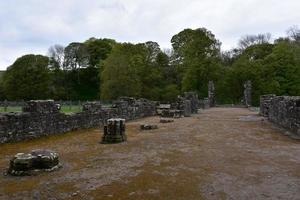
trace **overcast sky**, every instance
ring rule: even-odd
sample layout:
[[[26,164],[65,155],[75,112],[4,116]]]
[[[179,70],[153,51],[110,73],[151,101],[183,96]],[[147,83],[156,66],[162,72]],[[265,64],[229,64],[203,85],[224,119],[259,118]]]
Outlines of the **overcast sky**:
[[[222,49],[226,50],[236,46],[238,39],[244,35],[270,32],[274,38],[285,35],[287,29],[294,25],[299,27],[300,19],[300,0],[122,0],[8,0],[0,0],[0,70],[12,64],[18,56],[30,53],[46,54],[49,47],[54,44],[66,45],[73,41],[83,41],[91,37],[104,38],[112,38],[122,42],[144,42],[149,40],[158,42],[162,48],[170,48],[170,40],[172,36],[185,28],[192,28],[205,27],[213,32],[222,43]]]

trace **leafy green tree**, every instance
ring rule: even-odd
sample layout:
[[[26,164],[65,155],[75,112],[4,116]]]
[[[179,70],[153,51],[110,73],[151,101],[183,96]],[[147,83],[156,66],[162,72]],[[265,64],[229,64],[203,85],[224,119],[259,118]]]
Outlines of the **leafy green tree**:
[[[198,91],[201,97],[207,96],[207,84],[209,80],[216,80],[218,76],[218,70],[220,66],[220,46],[221,44],[215,37],[212,33],[204,28],[201,28],[193,30],[191,29],[186,29],[177,34],[173,36],[171,41],[174,51],[173,63],[176,65],[178,74],[181,81],[181,91]]]
[[[51,80],[48,66],[49,62],[49,58],[41,55],[35,55],[29,54],[31,55],[26,55],[19,58],[8,68],[3,77],[3,81],[4,91],[8,99],[13,100],[18,100],[25,99],[23,100],[38,99],[45,99],[49,98]]]
[[[115,40],[109,39],[101,39],[91,38],[83,43],[86,45],[87,51],[89,55],[89,67],[96,67],[100,65],[100,62],[106,59],[110,53],[113,47],[116,43]]]
[[[145,65],[146,61],[147,50],[144,45],[140,44],[135,45],[128,43],[124,43],[122,44],[116,44],[113,49],[111,53],[108,57],[104,62],[101,77],[102,84],[101,85],[101,95],[102,99],[110,99],[108,100],[116,99],[121,96],[128,96],[141,97],[142,84],[141,77],[142,70]]]

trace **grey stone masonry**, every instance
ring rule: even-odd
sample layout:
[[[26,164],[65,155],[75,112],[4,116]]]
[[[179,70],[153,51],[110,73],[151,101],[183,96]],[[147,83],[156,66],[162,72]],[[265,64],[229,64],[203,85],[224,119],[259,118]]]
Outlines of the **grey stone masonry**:
[[[288,129],[299,136],[300,136],[300,96],[281,96],[269,95],[265,95],[260,97],[260,114],[266,117],[272,122],[276,124],[281,127]]]
[[[127,139],[125,132],[125,119],[117,118],[112,118],[107,120],[107,125],[104,126],[104,132],[101,143],[109,144],[112,143],[116,143],[125,142]]]
[[[252,82],[249,80],[247,80],[244,84],[244,95],[243,102],[245,106],[250,107],[252,103],[251,101],[252,97],[251,95],[252,89]]]
[[[156,109],[155,102],[149,101],[145,99],[140,99],[128,98],[126,99],[121,99],[115,102],[114,106],[110,108],[102,108],[101,103],[99,102],[89,102],[83,105],[83,112],[65,114],[59,111],[60,106],[52,100],[32,101],[27,102],[23,108],[23,112],[17,113],[0,113],[0,143],[14,142],[27,139],[31,139],[47,135],[62,133],[74,130],[88,128],[99,127],[104,125],[107,119],[115,117],[120,117],[129,120],[156,115]]]
[[[208,96],[209,106],[211,107],[215,107],[216,102],[215,97],[215,89],[213,81],[209,81],[208,86]]]
[[[196,92],[185,92],[184,95],[184,97],[186,100],[190,100],[191,106],[191,113],[193,114],[198,113],[198,110],[200,106],[200,102],[198,96]]]
[[[270,106],[272,98],[273,98],[277,95],[271,94],[267,95],[264,95],[260,96],[260,114],[265,117],[268,117],[269,111]]]

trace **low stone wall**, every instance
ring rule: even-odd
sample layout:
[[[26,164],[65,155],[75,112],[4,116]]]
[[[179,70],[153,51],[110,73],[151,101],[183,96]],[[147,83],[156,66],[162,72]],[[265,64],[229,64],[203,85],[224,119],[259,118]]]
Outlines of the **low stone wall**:
[[[266,117],[272,122],[284,128],[286,128],[290,130],[294,133],[300,136],[300,96],[281,96],[269,95],[265,95],[260,97],[260,114],[265,117]]]
[[[19,113],[0,113],[0,143],[20,141],[26,139],[30,139],[52,134],[63,133],[77,129],[97,127],[98,126],[102,126],[108,118],[117,117],[121,117],[130,120],[155,115],[156,111],[156,107],[154,102],[143,99],[136,100],[132,98],[125,99],[121,99],[115,102],[111,108],[102,108],[100,102],[89,102],[83,105],[83,111],[78,113],[73,113],[67,114],[59,112],[59,105],[52,100],[40,101],[29,101],[23,108],[23,112]]]

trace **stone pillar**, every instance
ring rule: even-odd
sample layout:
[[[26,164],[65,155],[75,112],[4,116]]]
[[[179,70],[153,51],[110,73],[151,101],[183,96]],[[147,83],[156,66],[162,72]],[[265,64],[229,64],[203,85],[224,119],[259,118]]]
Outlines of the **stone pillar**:
[[[245,106],[250,107],[251,105],[251,100],[252,96],[251,98],[252,83],[250,80],[247,80],[244,84],[244,96],[243,101],[244,105],[247,105]]]
[[[213,81],[209,81],[208,88],[208,94],[209,106],[211,107],[215,107],[216,102],[215,101],[215,89]]]
[[[118,143],[126,141],[127,139],[125,132],[125,119],[117,118],[112,118],[107,120],[107,125],[104,126],[104,134],[102,138],[102,143]]]
[[[185,117],[190,117],[192,112],[191,103],[191,101],[179,96],[177,99],[177,109],[180,110],[182,116],[183,115]]]
[[[193,114],[198,112],[198,107],[199,109],[200,104],[198,96],[196,92],[185,92],[184,94],[184,98],[191,101],[191,113],[193,113]]]

